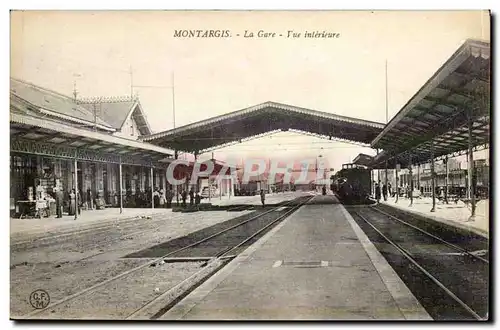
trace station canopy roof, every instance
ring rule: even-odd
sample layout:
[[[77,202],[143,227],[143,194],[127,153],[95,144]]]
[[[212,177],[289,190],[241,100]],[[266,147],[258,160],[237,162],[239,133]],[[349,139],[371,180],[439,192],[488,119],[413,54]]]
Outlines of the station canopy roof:
[[[141,137],[141,140],[165,147],[190,152],[206,152],[218,148],[238,143],[253,137],[258,137],[274,131],[296,131],[323,138],[348,141],[368,146],[373,139],[382,131],[384,124],[327,113],[273,102],[267,102],[261,104],[166,131]]]
[[[140,141],[130,140],[110,135],[66,125],[62,123],[51,121],[31,115],[25,115],[20,113],[10,112],[10,130],[11,142],[20,139],[30,143],[48,143],[48,145],[64,147],[68,150],[73,149],[79,149],[91,152],[116,156],[120,155],[132,161],[132,165],[136,164],[141,166],[142,160],[147,159],[153,162],[171,162],[174,152],[171,150]],[[11,151],[20,151],[13,149],[11,144]],[[135,158],[137,162],[133,161]]]
[[[469,117],[473,124],[472,128],[473,144],[476,150],[489,144],[490,126],[490,43],[468,39],[407,103],[386,126],[383,130],[371,143],[371,147],[382,150],[374,159],[371,166],[375,168],[385,167],[385,161],[389,162],[389,167],[394,168],[396,161],[403,166],[407,166],[411,154],[413,164],[430,162],[431,153],[431,141],[433,140],[435,160],[448,155],[454,156],[463,153],[468,147],[468,123]]]

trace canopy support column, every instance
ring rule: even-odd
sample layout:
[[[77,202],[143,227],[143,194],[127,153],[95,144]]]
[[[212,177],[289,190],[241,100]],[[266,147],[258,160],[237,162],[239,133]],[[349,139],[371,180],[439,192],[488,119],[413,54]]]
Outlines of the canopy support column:
[[[417,164],[417,188],[419,191],[421,186],[420,183],[420,164],[421,163]]]
[[[413,183],[412,164],[412,156],[410,152],[409,157],[409,187],[410,207],[413,205]]]
[[[74,220],[77,220],[78,216],[79,207],[78,192],[78,164],[77,159],[75,154],[74,163],[74,175],[75,193],[75,213]]]
[[[178,188],[179,186],[176,182],[175,187],[176,204],[176,206],[179,206],[179,190]],[[178,158],[178,152],[176,149],[174,152],[174,157],[176,161]]]
[[[371,188],[371,194],[374,198],[375,196],[375,185],[372,183],[375,181],[375,177],[374,170],[372,167],[370,171],[371,179],[371,184],[370,182]]]
[[[154,181],[153,172],[153,166],[151,166],[150,169],[150,177],[151,195],[151,208],[154,209],[154,186],[153,179]]]
[[[469,155],[469,149],[467,149],[466,153],[467,171],[466,169],[467,175],[466,173],[465,192],[465,197],[466,199],[470,199],[470,188],[469,190],[470,185],[469,178],[468,173],[469,175],[469,166],[470,162]]]
[[[473,127],[473,122],[469,114],[468,127],[468,158],[469,156],[468,163],[468,180],[469,192],[471,207],[471,215],[467,221],[475,221],[475,214],[476,204],[475,195],[474,168],[473,145],[472,131]]]
[[[209,175],[208,178],[208,185],[209,189],[208,187],[209,193],[208,191],[209,195],[209,202],[211,202],[211,199],[212,195],[211,197],[212,187],[212,182],[211,175]]]
[[[395,203],[399,202],[398,201],[399,195],[399,177],[398,170],[400,166],[401,165],[397,163],[397,157],[396,160],[396,167],[395,171],[396,179],[395,178],[396,185],[395,190],[396,188],[396,198]]]
[[[162,169],[162,174],[163,172],[162,178],[162,182],[164,194],[166,194],[167,188],[168,188],[167,175],[167,171],[164,169]]]
[[[385,183],[384,183],[386,191],[386,195],[384,196],[384,200],[387,201],[387,194],[389,193],[388,190],[388,161],[385,161]]]
[[[435,207],[436,203],[435,196],[436,191],[435,186],[435,170],[434,151],[434,141],[435,140],[431,139],[430,143],[431,151],[431,178],[432,198],[432,210],[431,208],[430,212],[435,212]]]
[[[448,156],[445,156],[444,162],[445,168],[445,182],[444,197],[445,203],[448,204],[448,181],[449,177],[448,160]]]
[[[377,182],[379,185],[380,187],[380,170],[381,169],[377,168]],[[377,156],[379,153],[379,149],[375,149],[377,150]]]
[[[119,162],[119,192],[120,210],[120,214],[123,213],[123,185],[122,164],[121,157],[120,155]]]

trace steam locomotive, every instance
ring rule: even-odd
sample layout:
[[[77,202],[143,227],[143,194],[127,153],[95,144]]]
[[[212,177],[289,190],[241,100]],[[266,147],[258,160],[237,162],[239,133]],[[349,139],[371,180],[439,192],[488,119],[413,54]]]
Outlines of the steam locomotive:
[[[331,189],[342,204],[367,204],[371,203],[369,198],[371,191],[371,173],[368,168],[354,164],[343,164],[341,170],[331,177]]]

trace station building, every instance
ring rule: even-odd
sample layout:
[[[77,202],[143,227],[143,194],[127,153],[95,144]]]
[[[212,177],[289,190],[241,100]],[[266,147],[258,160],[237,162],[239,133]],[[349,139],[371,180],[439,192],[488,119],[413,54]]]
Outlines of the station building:
[[[138,140],[138,138],[152,133],[151,129],[138,97],[76,99],[18,79],[10,78],[10,207],[12,215],[28,214],[35,212],[37,199],[46,201],[49,209],[54,206],[55,193],[59,189],[63,192],[64,212],[69,212],[72,190],[77,187],[80,196],[79,200],[83,208],[95,208],[98,200],[101,207],[151,207],[152,193],[156,188],[165,193],[173,188],[166,179],[168,165],[175,159],[175,151]],[[174,179],[190,178],[193,168],[192,163],[187,165],[179,165],[174,168]]]

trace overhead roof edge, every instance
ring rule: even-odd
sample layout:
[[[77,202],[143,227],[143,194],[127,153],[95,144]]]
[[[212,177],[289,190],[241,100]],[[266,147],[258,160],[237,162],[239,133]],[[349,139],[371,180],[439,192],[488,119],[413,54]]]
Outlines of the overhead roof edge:
[[[424,98],[436,87],[463,63],[469,56],[482,57],[486,59],[490,58],[490,42],[473,39],[467,39],[455,52],[426,82],[419,90],[402,108],[389,122],[374,140],[370,144],[372,148],[376,148],[378,143],[384,135],[388,132],[402,119]]]

